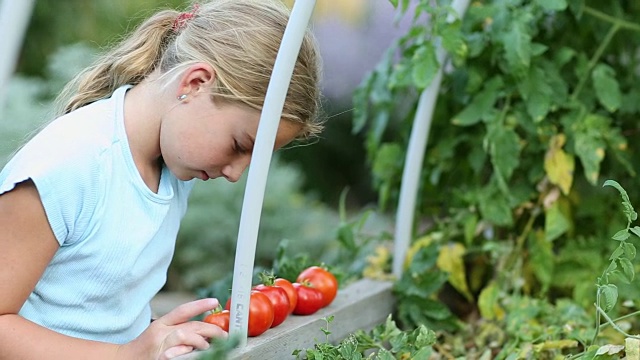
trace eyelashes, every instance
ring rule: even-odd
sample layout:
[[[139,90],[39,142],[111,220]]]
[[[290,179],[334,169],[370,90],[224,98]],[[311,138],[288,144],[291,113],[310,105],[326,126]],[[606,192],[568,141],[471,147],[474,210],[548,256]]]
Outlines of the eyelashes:
[[[236,153],[242,154],[246,154],[248,153],[247,149],[246,149],[239,144],[237,140],[234,139],[233,151]]]

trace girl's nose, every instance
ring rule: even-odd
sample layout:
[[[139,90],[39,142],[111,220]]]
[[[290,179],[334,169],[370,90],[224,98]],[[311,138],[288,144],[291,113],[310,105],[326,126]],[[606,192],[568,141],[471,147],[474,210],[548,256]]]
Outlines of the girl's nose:
[[[223,176],[230,182],[234,183],[238,181],[249,164],[251,159],[250,155],[248,155],[236,160],[223,168],[222,171]]]

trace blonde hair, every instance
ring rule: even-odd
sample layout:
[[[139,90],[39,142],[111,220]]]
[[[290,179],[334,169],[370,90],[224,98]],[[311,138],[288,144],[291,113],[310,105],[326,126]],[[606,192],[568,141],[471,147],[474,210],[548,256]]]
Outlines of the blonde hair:
[[[216,72],[216,79],[212,92],[213,99],[234,103],[241,103],[258,110],[262,109],[274,63],[289,16],[289,9],[279,0],[211,0],[194,7],[193,16],[176,29],[174,25],[179,21],[180,12],[173,10],[163,10],[150,17],[134,30],[132,34],[99,58],[96,62],[73,79],[63,90],[58,99],[59,114],[67,113],[98,100],[109,97],[114,90],[125,84],[138,84],[155,70],[168,74],[195,62],[204,62],[210,64]],[[320,75],[320,60],[316,43],[311,33],[307,30],[297,59],[283,109],[283,118],[302,124],[302,138],[318,134],[322,129],[322,123],[319,119],[320,99],[319,81]]]

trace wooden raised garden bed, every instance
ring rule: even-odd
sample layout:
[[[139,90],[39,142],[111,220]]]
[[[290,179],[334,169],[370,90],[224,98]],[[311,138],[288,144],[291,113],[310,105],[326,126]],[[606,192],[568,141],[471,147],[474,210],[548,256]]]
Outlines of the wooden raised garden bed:
[[[233,352],[229,360],[273,360],[294,359],[292,352],[297,349],[304,350],[312,347],[318,342],[326,342],[327,338],[321,329],[328,327],[324,318],[334,315],[334,320],[329,325],[330,334],[328,340],[332,343],[337,343],[358,329],[369,330],[375,326],[384,322],[393,309],[395,302],[391,290],[393,282],[362,279],[339,290],[336,299],[327,307],[312,315],[306,316],[299,316],[291,315],[280,325],[267,331],[258,337],[248,338],[246,346]],[[206,354],[206,352],[195,352],[175,358],[180,360],[195,359]]]

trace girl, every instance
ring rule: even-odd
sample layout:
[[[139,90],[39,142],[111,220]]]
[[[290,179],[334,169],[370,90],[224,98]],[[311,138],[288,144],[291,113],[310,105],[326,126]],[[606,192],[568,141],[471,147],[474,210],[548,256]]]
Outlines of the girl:
[[[225,178],[234,183],[249,164],[268,82],[288,17],[288,10],[277,0],[212,0],[185,13],[164,10],[151,17],[122,42],[79,75],[62,91],[59,116],[16,153],[0,175],[0,359],[167,359],[209,346],[208,338],[227,335],[215,325],[189,320],[197,315],[217,307],[217,299],[204,299],[188,303],[150,323],[150,300],[162,288],[173,251],[180,220],[186,211],[187,199],[195,179]],[[312,137],[322,129],[316,115],[319,105],[319,62],[316,44],[307,32],[298,57],[275,143],[276,150],[296,138]]]

